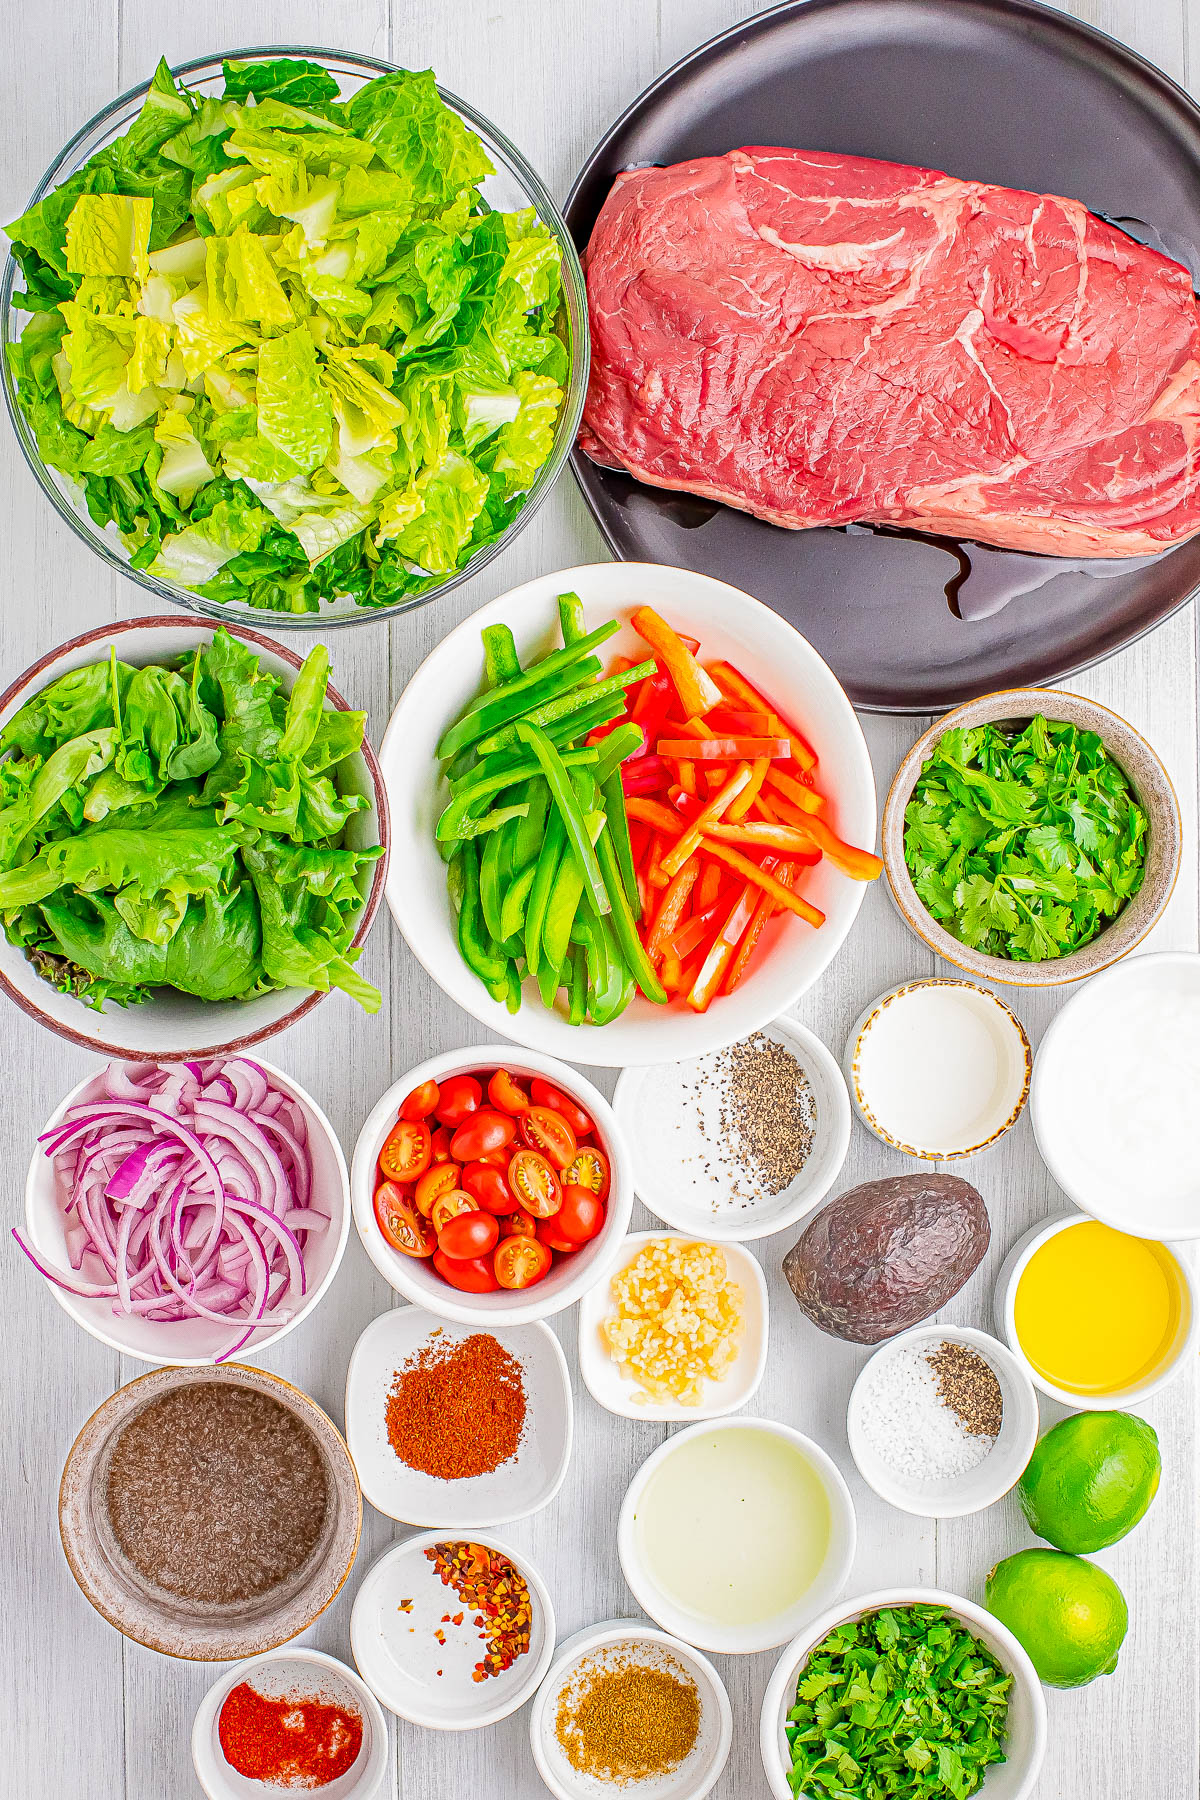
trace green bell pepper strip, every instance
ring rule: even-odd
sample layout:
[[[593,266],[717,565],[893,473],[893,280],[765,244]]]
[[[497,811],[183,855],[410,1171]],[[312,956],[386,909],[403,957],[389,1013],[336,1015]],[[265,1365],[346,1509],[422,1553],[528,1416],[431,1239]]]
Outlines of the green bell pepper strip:
[[[551,803],[548,788],[543,777],[528,783],[529,812],[516,828],[513,850],[513,868],[519,873],[529,864],[536,864],[544,836]]]
[[[513,818],[523,818],[527,811],[527,804],[521,804],[494,808],[481,817],[465,820],[457,835],[460,840],[474,839],[497,830]]]
[[[500,623],[484,627],[481,632],[485,658],[485,670],[488,687],[493,690],[520,676],[522,671],[511,629],[507,624]]]
[[[624,792],[619,771],[614,771],[601,785],[601,794],[610,837],[625,898],[635,922],[641,918],[642,909],[624,800]]]
[[[566,830],[567,838],[584,877],[585,888],[598,914],[610,911],[610,901],[570,772],[564,765],[558,751],[536,724],[521,719],[517,727],[518,738],[534,752],[546,777],[552,799]]]
[[[506,940],[522,932],[526,915],[528,898],[536,875],[537,864],[536,859],[527,863],[514,877],[503,897],[500,915],[500,936]]]
[[[625,710],[624,696],[616,695],[592,704],[549,724],[545,727],[547,735],[556,746],[568,746],[586,737],[587,733],[617,717]]]
[[[607,1023],[623,1010],[634,990],[627,970],[607,930],[607,920],[588,915],[581,920],[580,934],[586,950],[589,988],[589,1018],[597,1026]]]
[[[489,771],[460,787],[437,821],[436,836],[442,841],[476,834],[469,826],[480,816],[472,811],[476,805],[506,788],[542,774],[541,765],[535,758],[526,757],[513,760],[505,759],[509,766]],[[563,760],[566,767],[589,765],[597,759],[598,751],[592,746],[564,753]]]
[[[458,940],[460,952],[468,966],[489,986],[505,978],[506,959],[498,955],[485,934],[481,918],[478,857],[473,846],[468,846],[459,852],[463,881],[458,921]]]
[[[653,658],[631,669],[590,684],[572,689],[524,710],[519,719],[502,723],[499,728],[489,728],[490,734],[480,744],[481,754],[502,749],[517,741],[519,723],[526,722],[541,727],[574,715],[608,697],[618,694],[656,671],[657,665]]]
[[[596,852],[600,868],[611,898],[611,922],[614,935],[635,982],[647,999],[657,1004],[666,1004],[667,997],[637,933],[635,918],[623,884],[618,855],[613,843],[608,821],[596,845]]]
[[[515,962],[509,961],[507,968],[507,992],[505,996],[505,1003],[510,1014],[515,1014],[520,1010],[522,995],[521,974]]]
[[[558,610],[561,633],[564,645],[570,645],[580,640],[585,634],[584,612],[581,600],[575,593],[569,592],[558,597]]]
[[[537,982],[543,1005],[548,1009],[554,1008],[558,991],[563,982],[563,968],[545,959],[537,977]]]
[[[595,747],[599,754],[593,771],[596,782],[602,786],[627,758],[643,747],[644,735],[640,727],[630,722],[619,726]]]
[[[512,839],[519,821],[511,818],[487,837],[480,861],[480,897],[483,922],[492,939],[498,942],[509,935],[501,929],[501,910],[503,898],[511,878],[511,849]]]
[[[574,1026],[582,1025],[586,1018],[588,996],[586,962],[584,953],[578,945],[573,945],[570,954],[570,969],[568,986],[569,1000],[569,1023]]]
[[[541,940],[546,911],[558,864],[566,846],[566,832],[559,812],[551,811],[537,862],[525,918],[525,954],[529,973],[538,975],[541,964]]]
[[[584,875],[574,854],[570,852],[561,859],[549,900],[542,932],[542,951],[546,964],[560,970],[567,956],[571,929],[584,891]]]
[[[481,694],[444,733],[437,749],[438,760],[444,761],[504,720],[517,716],[534,704],[529,693],[549,683],[561,693],[578,685],[599,668],[599,659],[590,654],[620,628],[618,620],[611,620],[575,642],[550,653],[524,670],[519,676]]]

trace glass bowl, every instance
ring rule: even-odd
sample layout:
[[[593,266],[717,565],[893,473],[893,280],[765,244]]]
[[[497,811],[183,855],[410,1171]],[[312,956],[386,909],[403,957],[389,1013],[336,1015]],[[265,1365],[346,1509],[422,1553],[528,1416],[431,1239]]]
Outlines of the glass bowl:
[[[20,270],[11,253],[7,258],[0,288],[0,363],[6,404],[23,454],[41,488],[70,528],[102,559],[154,597],[225,622],[306,630],[376,621],[416,608],[440,597],[478,573],[503,551],[541,504],[563,468],[577,433],[586,393],[589,347],[585,281],[573,239],[545,185],[516,148],[496,127],[466,103],[439,86],[440,99],[478,135],[496,171],[480,185],[484,197],[495,210],[515,210],[531,206],[556,239],[561,250],[561,303],[556,325],[569,353],[569,372],[549,458],[538,473],[520,509],[504,533],[445,580],[383,607],[361,607],[346,597],[323,604],[317,612],[288,613],[209,599],[132,566],[114,525],[99,528],[87,513],[80,486],[44,463],[18,401],[8,355],[29,317],[13,303]],[[200,94],[217,94],[223,86],[224,61],[254,61],[293,56],[319,62],[338,82],[344,99],[374,77],[392,72],[398,65],[356,53],[292,45],[237,49],[181,64],[172,71],[181,84]],[[73,137],[49,167],[26,203],[31,207],[66,180],[103,147],[127,130],[139,112],[149,86],[149,79],[114,99]]]

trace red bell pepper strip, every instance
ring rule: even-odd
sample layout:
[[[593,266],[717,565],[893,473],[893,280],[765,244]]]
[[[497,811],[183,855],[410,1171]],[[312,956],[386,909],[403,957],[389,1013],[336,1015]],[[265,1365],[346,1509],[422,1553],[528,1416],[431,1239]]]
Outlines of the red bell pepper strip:
[[[703,870],[697,892],[696,905],[705,911],[715,905],[720,891],[721,873],[720,865],[710,860],[706,864]]]
[[[760,758],[754,760],[751,783],[733,802],[726,815],[728,821],[736,823],[744,819],[750,808],[757,799],[766,776],[771,766],[770,759]]]
[[[779,882],[770,872],[739,852],[721,843],[709,840],[706,852],[758,885],[778,904],[787,908],[817,927],[824,923],[825,915]]]
[[[672,936],[680,922],[699,873],[699,858],[690,855],[671,878],[664,892],[645,942],[647,951],[652,960],[666,954]]]
[[[837,836],[822,818],[810,815],[799,827],[828,858],[837,867],[853,879],[864,881],[874,881],[883,870],[882,860],[874,854],[847,844]]]
[[[738,705],[765,710],[773,714],[777,722],[792,740],[793,757],[801,768],[807,770],[816,766],[818,758],[812,747],[794,727],[780,718],[772,704],[739,670],[726,661],[720,660],[707,665],[707,672],[727,700]]]
[[[715,737],[700,739],[676,739],[660,737],[655,747],[659,755],[684,761],[750,761],[760,758],[771,760],[791,759],[791,740],[785,737],[750,737]]]
[[[764,786],[770,793],[780,795],[804,813],[816,813],[825,805],[824,797],[808,786],[771,764],[765,779]]]
[[[727,807],[746,786],[751,778],[751,766],[742,762],[721,789],[708,803],[662,859],[662,868],[668,876],[673,875],[701,844],[703,826],[721,819]]]
[[[753,821],[740,825],[733,825],[721,821],[705,828],[705,835],[751,850],[771,850],[787,852],[792,860],[813,864],[820,860],[821,853],[813,841],[811,833],[804,827]]]
[[[654,793],[666,786],[670,778],[670,772],[662,758],[655,755],[642,755],[627,759],[621,766],[622,787],[627,797]]]
[[[679,635],[649,606],[640,606],[633,612],[631,620],[632,627],[654,651],[662,667],[670,677],[687,718],[701,717],[721,702],[721,691],[712,677],[703,670]]]
[[[768,920],[779,909],[770,896],[764,893],[760,896],[749,924],[737,948],[736,955],[726,973],[722,989],[725,994],[731,993],[743,976]],[[792,861],[781,861],[771,870],[779,884],[790,888],[795,878],[796,870]],[[763,866],[771,868],[770,861]]]
[[[761,890],[748,880],[707,950],[699,971],[686,996],[686,1004],[697,1011],[705,1011],[718,992],[739,944],[753,917]]]
[[[720,924],[720,907],[714,904],[705,911],[695,913],[677,928],[670,941],[670,952],[683,961],[709,942]]]
[[[673,841],[679,836],[681,820],[680,816],[660,800],[643,797],[630,797],[626,803],[627,818],[650,825],[655,833],[666,833]],[[647,852],[648,857],[652,848],[652,843]]]

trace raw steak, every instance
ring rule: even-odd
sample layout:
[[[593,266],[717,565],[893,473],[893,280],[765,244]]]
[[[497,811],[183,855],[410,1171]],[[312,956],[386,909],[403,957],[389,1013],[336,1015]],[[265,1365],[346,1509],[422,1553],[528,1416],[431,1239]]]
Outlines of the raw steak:
[[[622,173],[602,207],[587,252],[587,280],[594,355],[582,442],[590,456],[656,486],[707,495],[788,528],[873,521],[1055,555],[1124,556],[1164,550],[1200,529],[1200,313],[1187,270],[1088,213],[1079,202],[954,179],[943,173],[849,156],[749,147],[726,155]]]

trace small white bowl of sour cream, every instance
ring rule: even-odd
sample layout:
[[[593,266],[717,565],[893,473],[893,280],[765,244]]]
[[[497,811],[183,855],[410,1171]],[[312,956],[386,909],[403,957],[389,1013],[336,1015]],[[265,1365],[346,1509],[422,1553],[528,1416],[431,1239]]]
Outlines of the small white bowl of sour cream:
[[[870,1004],[851,1028],[844,1054],[844,1067],[852,1100],[863,1123],[880,1139],[906,1154],[928,1160],[960,1160],[986,1149],[1008,1130],[1020,1115],[1028,1098],[1033,1061],[1027,1033],[1011,1010],[992,990],[963,979],[929,977],[900,983]]]

